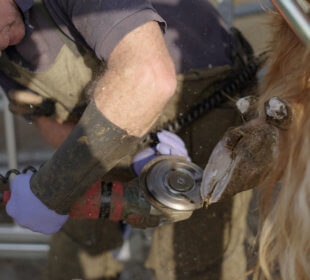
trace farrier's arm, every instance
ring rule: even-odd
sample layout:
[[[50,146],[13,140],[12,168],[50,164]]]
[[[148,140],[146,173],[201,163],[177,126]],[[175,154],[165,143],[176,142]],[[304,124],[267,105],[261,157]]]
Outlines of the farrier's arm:
[[[166,47],[161,30],[157,22],[149,22],[128,34],[117,46],[111,54],[107,66],[107,71],[99,82],[95,92],[94,99],[98,109],[103,115],[113,123],[123,129],[129,134],[140,138],[150,128],[157,118],[165,105],[174,92],[176,87],[176,82],[174,66]]]
[[[169,99],[173,95],[176,85],[175,73],[173,64],[165,45],[161,30],[156,22],[149,22],[131,32],[120,41],[111,54],[107,64],[107,69],[97,86],[94,95],[94,101],[90,102],[81,119],[70,135],[57,151],[51,159],[42,166],[38,173],[34,174],[30,181],[30,188],[37,198],[46,206],[58,214],[63,215],[67,214],[75,200],[96,182],[136,145],[140,138],[152,125]],[[31,221],[26,225],[36,231],[36,226],[29,225]]]
[[[51,209],[60,214],[67,214],[75,200],[96,182],[136,145],[140,138],[151,126],[175,90],[175,74],[173,65],[165,45],[160,28],[156,22],[149,22],[131,32],[119,43],[111,54],[107,64],[107,70],[95,89],[94,100],[90,102],[81,119],[70,135],[57,151],[55,155],[31,178],[31,189],[40,200]]]

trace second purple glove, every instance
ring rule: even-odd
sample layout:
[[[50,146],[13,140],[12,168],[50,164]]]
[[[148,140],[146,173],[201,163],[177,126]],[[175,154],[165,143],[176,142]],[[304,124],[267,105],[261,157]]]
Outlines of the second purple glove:
[[[161,155],[166,155],[181,156],[185,157],[188,161],[192,161],[188,155],[188,152],[184,143],[182,139],[174,133],[163,130],[165,131],[158,132],[157,135],[159,142],[155,147],[151,148],[147,148],[139,153],[134,157],[132,166],[136,174],[139,175],[146,164],[153,159]]]
[[[23,174],[21,175],[17,175],[10,183],[11,197],[7,204],[6,208],[7,214],[13,218],[20,226],[28,228],[34,231],[46,234],[52,234],[58,231],[66,221],[70,215],[60,215],[45,206],[32,192],[30,188],[30,182],[31,174]]]

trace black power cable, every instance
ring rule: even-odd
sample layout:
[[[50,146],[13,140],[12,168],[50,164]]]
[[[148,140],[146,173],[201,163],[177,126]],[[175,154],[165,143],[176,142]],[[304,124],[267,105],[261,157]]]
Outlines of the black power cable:
[[[167,130],[171,132],[177,133],[183,128],[191,124],[210,111],[215,108],[218,107],[226,101],[227,101],[228,97],[232,97],[246,88],[252,83],[256,81],[256,74],[258,70],[265,60],[265,53],[263,53],[256,58],[251,59],[248,64],[247,64],[240,69],[231,72],[229,76],[226,80],[222,81],[220,86],[218,86],[216,91],[210,96],[198,104],[190,108],[187,112],[183,114],[178,116],[175,120],[169,121],[163,125],[154,132],[149,133],[143,140],[143,144],[151,144],[157,141],[156,133],[161,130]]]

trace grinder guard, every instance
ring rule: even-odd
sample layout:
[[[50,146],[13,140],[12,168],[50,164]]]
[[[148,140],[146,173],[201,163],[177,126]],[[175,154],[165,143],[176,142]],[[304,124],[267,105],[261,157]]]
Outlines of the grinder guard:
[[[140,189],[144,198],[151,206],[150,215],[160,217],[160,224],[175,222],[187,219],[192,215],[193,210],[201,208],[203,204],[200,192],[200,188],[203,171],[201,168],[193,163],[186,161],[186,158],[175,156],[160,156],[147,164],[142,171],[139,180]]]

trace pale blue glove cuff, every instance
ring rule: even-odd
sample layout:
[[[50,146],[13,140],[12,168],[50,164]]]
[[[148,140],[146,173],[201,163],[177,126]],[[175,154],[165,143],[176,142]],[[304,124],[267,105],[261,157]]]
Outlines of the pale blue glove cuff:
[[[15,177],[10,183],[11,197],[6,207],[7,214],[13,218],[20,226],[28,228],[33,231],[34,231],[46,234],[52,234],[60,230],[60,229],[66,221],[70,215],[60,215],[45,206],[32,192],[30,188],[30,182],[31,174],[23,174]]]
[[[139,153],[134,157],[132,166],[136,174],[139,175],[146,164],[153,159],[161,155],[168,155],[181,156],[185,157],[188,161],[192,161],[189,156],[185,145],[183,141],[180,137],[173,133],[168,131],[162,131],[157,133],[157,137],[159,142],[155,147],[151,148],[147,148]]]

